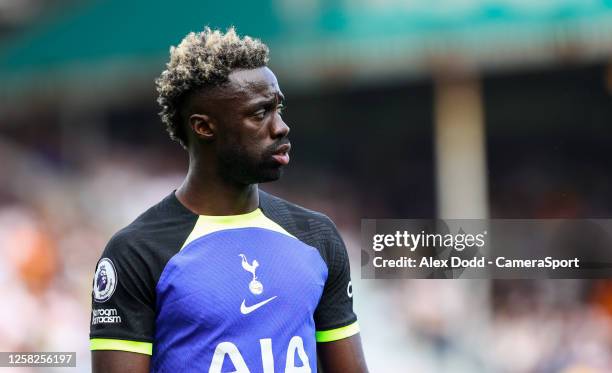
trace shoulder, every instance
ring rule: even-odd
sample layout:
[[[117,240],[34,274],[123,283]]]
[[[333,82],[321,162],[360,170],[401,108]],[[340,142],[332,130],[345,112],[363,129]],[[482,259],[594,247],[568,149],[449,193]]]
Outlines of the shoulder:
[[[287,219],[294,220],[296,226],[302,230],[313,229],[325,231],[325,233],[331,233],[337,230],[335,225],[331,219],[326,215],[320,212],[309,209],[285,200],[281,198],[260,190],[259,192],[260,200],[260,205],[265,215],[273,215],[278,219]]]
[[[143,262],[157,261],[163,258],[168,258],[178,251],[196,223],[197,216],[176,203],[174,195],[170,195],[141,214],[132,222],[115,233],[110,239],[104,250],[102,257],[107,257],[120,261]]]
[[[332,220],[323,213],[311,210],[260,190],[259,194],[260,198],[260,206],[264,214],[302,241],[319,249],[322,255],[326,258],[338,250],[344,250],[344,244],[336,227]]]

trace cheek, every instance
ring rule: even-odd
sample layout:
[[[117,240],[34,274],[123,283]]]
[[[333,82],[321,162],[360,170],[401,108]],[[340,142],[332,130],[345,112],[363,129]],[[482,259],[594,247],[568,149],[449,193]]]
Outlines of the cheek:
[[[234,133],[234,138],[237,144],[238,142],[241,148],[246,149],[251,153],[255,152],[259,152],[265,148],[266,133],[264,129],[262,124],[259,126],[255,126],[252,124],[244,124],[240,130]]]
[[[243,132],[237,132],[233,133],[228,133],[226,137],[221,141],[219,143],[219,150],[223,157],[227,157],[228,156],[232,158],[239,159],[243,162],[251,163],[252,162],[258,162],[262,156],[265,150],[262,141],[259,141],[255,134],[251,134]]]
[[[219,136],[218,140],[221,147],[226,149],[229,148],[239,148],[243,146],[248,139],[243,130],[242,126],[239,122],[224,125],[223,130],[219,132]]]
[[[220,135],[219,148],[224,152],[230,151],[240,156],[245,156],[251,159],[258,159],[266,149],[266,123],[262,122],[254,122],[247,120],[242,121],[237,121],[224,126],[225,130]]]

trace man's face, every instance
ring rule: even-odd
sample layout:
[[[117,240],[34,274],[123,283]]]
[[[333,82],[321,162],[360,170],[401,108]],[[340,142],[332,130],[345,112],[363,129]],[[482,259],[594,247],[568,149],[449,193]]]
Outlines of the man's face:
[[[221,99],[215,103],[216,118],[219,124],[216,132],[215,147],[221,176],[229,180],[243,184],[251,184],[277,180],[281,175],[281,168],[288,164],[290,144],[288,138],[289,128],[282,119],[281,114],[284,98],[275,76],[269,68],[263,67],[255,69],[233,71],[229,76],[229,82]]]

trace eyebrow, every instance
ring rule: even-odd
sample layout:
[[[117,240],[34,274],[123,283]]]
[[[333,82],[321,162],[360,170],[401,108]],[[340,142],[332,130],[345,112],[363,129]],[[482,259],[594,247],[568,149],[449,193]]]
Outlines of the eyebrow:
[[[273,96],[268,98],[257,99],[247,104],[248,108],[253,109],[260,107],[269,106],[273,105],[277,102],[277,98],[278,96],[278,103],[283,104],[284,104],[285,100],[285,96],[281,93],[277,93]]]

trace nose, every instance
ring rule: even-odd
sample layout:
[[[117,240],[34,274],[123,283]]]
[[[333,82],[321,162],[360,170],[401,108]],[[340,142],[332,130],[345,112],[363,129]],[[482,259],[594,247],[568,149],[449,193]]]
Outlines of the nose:
[[[282,138],[288,136],[289,132],[290,132],[290,128],[284,121],[281,116],[277,114],[273,122],[272,127],[272,137],[275,138]]]

